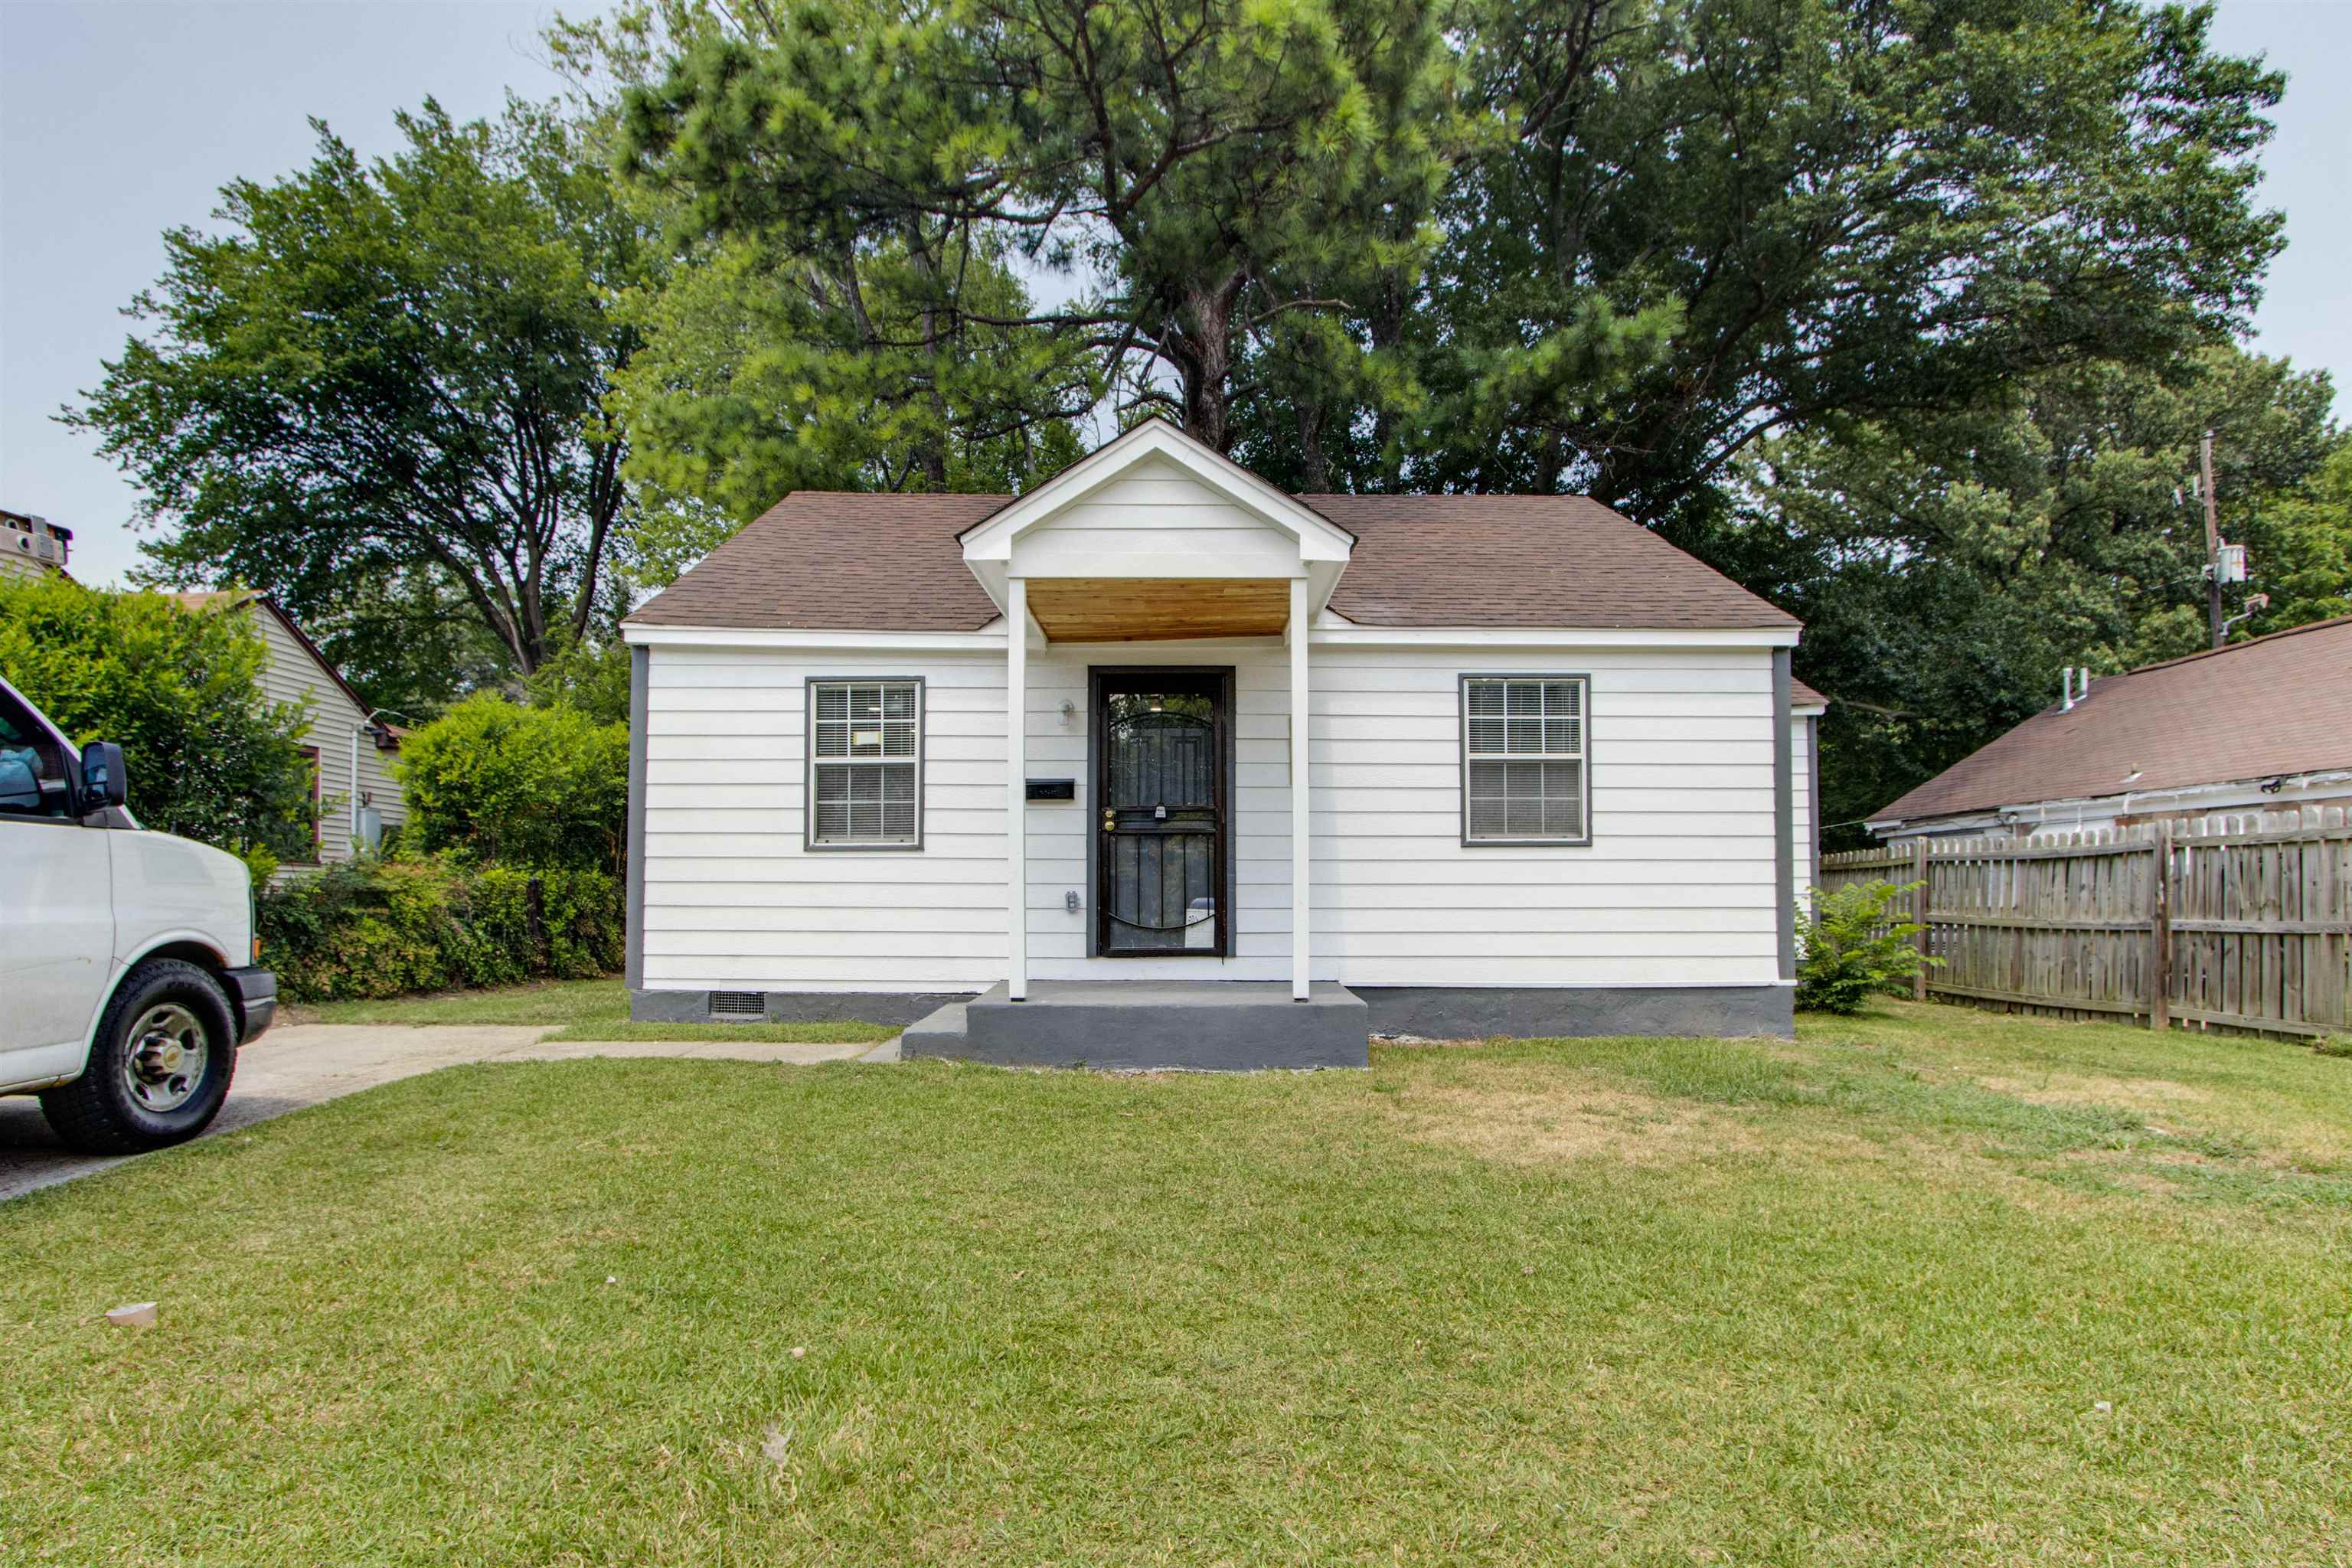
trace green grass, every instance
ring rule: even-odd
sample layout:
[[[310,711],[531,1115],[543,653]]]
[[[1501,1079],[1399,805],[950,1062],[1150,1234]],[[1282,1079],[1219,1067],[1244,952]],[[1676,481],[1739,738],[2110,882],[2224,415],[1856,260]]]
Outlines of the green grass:
[[[595,1023],[567,1026],[545,1037],[547,1042],[586,1041],[605,1042],[736,1040],[781,1043],[877,1043],[897,1037],[901,1029],[856,1021],[722,1024],[633,1023],[610,1024]]]
[[[343,1001],[289,1007],[288,1022],[341,1025],[535,1025],[618,1024],[629,1020],[629,997],[621,980],[606,979],[554,982],[504,988],[367,1001]]]
[[[289,1009],[285,1021],[291,1024],[425,1026],[430,1025],[560,1026],[551,1041],[687,1041],[732,1039],[788,1043],[841,1043],[887,1040],[900,1030],[856,1021],[761,1024],[631,1024],[627,991],[619,980],[551,982],[507,988],[373,1001],[334,1002]]]
[[[0,1562],[140,1563],[2336,1563],[2352,1554],[2352,1066],[2286,1045],[2149,1035],[1904,1005],[1779,1044],[1633,1040],[1381,1049],[1369,1073],[1121,1077],[972,1068],[615,1060],[468,1067],[392,1085],[0,1206]],[[159,1299],[158,1330],[109,1331],[105,1307]]]

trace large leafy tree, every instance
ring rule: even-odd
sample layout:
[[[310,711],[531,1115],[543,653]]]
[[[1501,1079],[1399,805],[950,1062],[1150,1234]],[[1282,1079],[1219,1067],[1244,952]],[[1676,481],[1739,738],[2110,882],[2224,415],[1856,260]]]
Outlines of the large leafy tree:
[[[2017,376],[2095,357],[2152,364],[2241,319],[2279,241],[2279,217],[2252,209],[2257,153],[2284,79],[2206,47],[2210,7],[2146,9],[2124,0],[1471,0],[1461,32],[1475,105],[1490,130],[1447,191],[1446,239],[1413,340],[1440,410],[1413,481],[1443,488],[1581,489],[1654,522],[1708,491],[1735,455],[1766,434],[1968,407]]]
[[[356,574],[333,584],[300,622],[333,666],[376,708],[400,724],[424,723],[467,692],[509,683],[515,666],[509,647],[478,616],[446,574],[425,568],[373,575]],[[133,578],[164,582],[202,575],[152,560],[132,571]]]
[[[621,196],[677,246],[677,263],[664,278],[623,292],[616,306],[643,344],[607,403],[630,441],[625,474],[637,488],[636,581],[661,583],[791,489],[1018,489],[1081,455],[1077,426],[1103,393],[1103,357],[1073,332],[1024,327],[1034,307],[1005,237],[977,224],[912,211],[713,230],[690,186],[656,177],[625,184]],[[680,58],[706,48],[751,47],[790,33],[776,10],[756,0],[646,0],[583,20],[557,22],[547,36],[557,62],[574,79],[578,114],[616,142],[631,98],[657,90]]]
[[[2249,546],[2254,578],[2252,587],[2268,595],[2269,605],[2247,622],[2249,634],[2257,635],[2352,613],[2352,436],[2340,435],[2324,463],[2300,484],[2253,489],[2247,504],[2229,489],[2217,487],[2230,537]]]
[[[2109,673],[2206,647],[2202,507],[2188,488],[2202,432],[2215,431],[2223,533],[2251,546],[2256,588],[2272,590],[2272,609],[2252,616],[2241,637],[2352,609],[2352,511],[2342,486],[2347,445],[2331,419],[2328,378],[2218,345],[2157,372],[2103,363],[2042,373],[1958,414],[1768,440],[1738,466],[1736,500],[1692,528],[1702,549],[1808,622],[1798,672],[1833,698],[1825,752],[1824,822],[1850,825],[2055,700],[2061,668],[2080,664]]]
[[[1158,407],[1202,438],[1300,486],[1585,489],[1654,522],[1708,498],[1734,457],[1767,434],[1963,407],[2015,377],[2097,356],[2151,363],[2242,319],[2279,226],[2250,204],[2278,77],[2207,47],[2208,11],[2098,0],[1466,0],[1445,10],[1328,0],[1010,0],[774,9],[742,0],[627,93],[623,141],[635,169],[678,193],[694,232],[789,238],[795,252],[822,254],[981,227],[1039,267],[1069,268],[1074,297],[1055,310],[985,318],[1082,334],[1121,371],[1125,411]]]
[[[638,290],[622,303],[646,344],[619,377],[609,406],[629,433],[627,476],[638,485],[637,578],[662,583],[785,493],[799,489],[990,491],[1020,489],[1083,454],[1074,423],[1087,413],[1097,389],[1091,357],[1068,339],[995,326],[931,310],[939,290],[902,247],[876,246],[827,260],[745,240],[698,246],[663,286]],[[964,307],[1018,315],[1027,297],[999,258],[957,256]]]
[[[763,243],[847,281],[876,260],[899,269],[901,325],[877,335],[881,346],[919,346],[973,326],[1050,335],[1101,356],[1121,417],[1162,411],[1221,450],[1237,439],[1236,401],[1274,393],[1276,377],[1244,374],[1254,360],[1349,375],[1370,346],[1352,329],[1316,333],[1313,320],[1350,318],[1356,296],[1411,272],[1432,241],[1425,220],[1443,181],[1453,102],[1435,7],[1391,0],[992,0],[888,6],[850,2],[785,9],[743,1],[671,9],[692,16],[665,72],[625,91],[620,129],[631,169],[677,194],[691,232]],[[1062,280],[1066,300],[1042,309],[1003,298],[998,257]]]
[[[497,121],[457,124],[432,102],[399,121],[407,143],[396,155],[368,164],[322,125],[312,165],[272,184],[240,179],[222,192],[224,232],[173,231],[164,277],[130,312],[144,326],[70,421],[91,430],[142,485],[145,520],[166,529],[147,549],[156,575],[171,582],[252,584],[333,635],[361,600],[378,633],[409,609],[420,632],[460,605],[518,674],[610,622],[623,601],[612,569],[630,523],[624,442],[603,403],[638,336],[610,307],[614,291],[646,280],[659,258],[576,125],[551,111],[514,102]],[[438,685],[463,685],[460,673],[442,668]]]

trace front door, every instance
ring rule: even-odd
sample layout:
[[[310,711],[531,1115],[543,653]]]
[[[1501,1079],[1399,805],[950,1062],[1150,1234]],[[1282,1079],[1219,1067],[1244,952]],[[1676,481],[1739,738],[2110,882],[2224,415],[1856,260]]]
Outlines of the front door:
[[[1097,953],[1106,956],[1225,956],[1229,950],[1228,805],[1232,772],[1232,671],[1192,669],[1097,670],[1093,679],[1097,893]]]

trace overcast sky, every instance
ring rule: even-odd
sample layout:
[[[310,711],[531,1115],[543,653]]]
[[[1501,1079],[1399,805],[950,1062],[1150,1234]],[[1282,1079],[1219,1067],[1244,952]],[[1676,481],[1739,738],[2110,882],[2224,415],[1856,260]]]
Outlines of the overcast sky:
[[[0,0],[0,508],[40,514],[74,530],[74,574],[87,583],[113,584],[135,559],[131,487],[51,415],[94,384],[127,333],[120,308],[161,274],[163,230],[208,221],[219,186],[236,175],[268,178],[307,163],[314,142],[305,117],[320,116],[365,156],[394,150],[393,111],[434,94],[459,119],[493,113],[508,89],[543,98],[557,89],[537,36],[554,11],[598,7],[488,0]],[[2340,76],[2352,53],[2352,0],[2221,0],[2216,33],[2224,50],[2264,54],[2293,74],[2266,163],[2265,202],[2286,212],[2289,249],[2274,267],[2257,323],[2259,349],[2334,373],[2339,415],[2352,418],[2352,291],[2343,274],[2352,249],[2352,96]]]

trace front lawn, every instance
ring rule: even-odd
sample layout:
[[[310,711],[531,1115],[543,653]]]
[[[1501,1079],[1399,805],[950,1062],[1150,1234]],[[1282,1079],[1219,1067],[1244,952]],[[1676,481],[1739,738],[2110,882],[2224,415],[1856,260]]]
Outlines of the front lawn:
[[[1806,1026],[1801,1043],[1576,1042],[1380,1049],[1369,1073],[1115,1077],[953,1067],[609,1060],[465,1068],[398,1083],[0,1206],[0,1561],[291,1563],[1588,1562],[2332,1563],[2352,1556],[2352,1064],[2291,1047],[1893,1005],[1874,1018]],[[104,1308],[160,1299],[156,1330],[109,1330]]]

